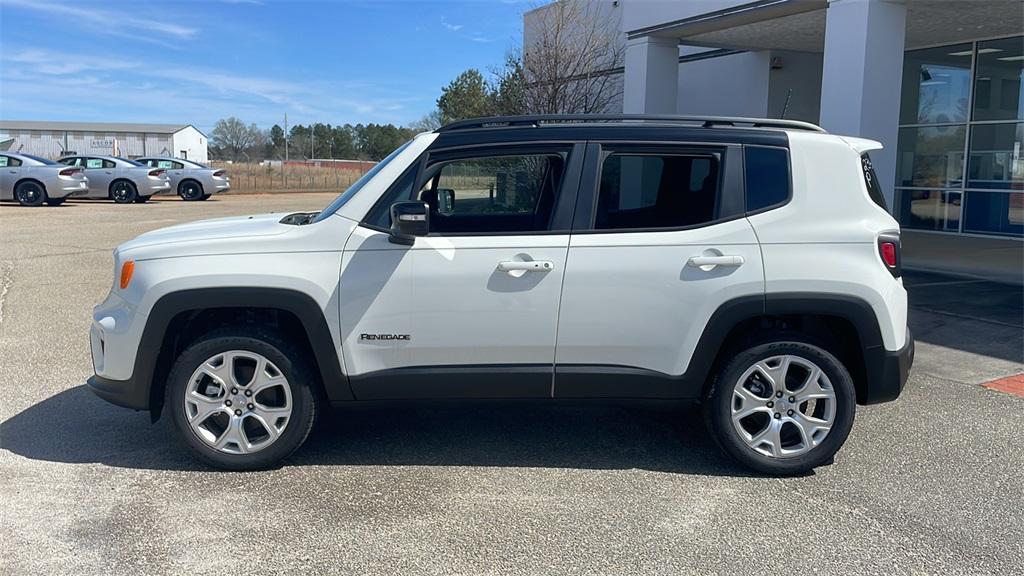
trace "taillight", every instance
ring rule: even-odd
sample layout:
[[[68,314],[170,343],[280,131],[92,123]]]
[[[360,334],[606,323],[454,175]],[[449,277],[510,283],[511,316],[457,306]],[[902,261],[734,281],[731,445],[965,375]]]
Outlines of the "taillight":
[[[225,170],[216,170],[212,175],[216,177],[226,177],[227,175],[227,171]]]
[[[59,171],[59,176],[72,176],[83,171],[79,168],[67,168]]]
[[[901,249],[900,238],[898,234],[883,234],[878,239],[878,251],[881,259],[887,270],[891,273],[894,278],[899,278],[901,275]]]
[[[150,170],[148,174],[152,177],[155,176],[161,176],[165,174],[165,169],[153,169],[155,170]]]

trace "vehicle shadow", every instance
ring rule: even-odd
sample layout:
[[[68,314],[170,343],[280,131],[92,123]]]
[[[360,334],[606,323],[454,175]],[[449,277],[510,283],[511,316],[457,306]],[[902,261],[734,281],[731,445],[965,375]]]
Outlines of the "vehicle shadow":
[[[720,451],[705,430],[698,409],[689,405],[643,402],[539,401],[380,402],[358,403],[330,411],[303,446],[284,466],[458,466],[602,469],[640,469],[678,474],[748,476],[748,472]],[[166,418],[151,426],[147,412],[135,413],[106,404],[79,385],[31,406],[0,424],[0,448],[25,458],[64,463],[97,463],[117,467],[160,470],[212,470],[191,457]]]

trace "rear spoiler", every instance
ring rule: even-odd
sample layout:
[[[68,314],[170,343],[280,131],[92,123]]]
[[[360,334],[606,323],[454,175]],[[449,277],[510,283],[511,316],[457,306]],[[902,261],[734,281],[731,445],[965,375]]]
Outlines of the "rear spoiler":
[[[884,149],[884,147],[880,142],[862,138],[844,136],[839,137],[844,141],[854,150],[859,154],[862,155],[871,151]]]

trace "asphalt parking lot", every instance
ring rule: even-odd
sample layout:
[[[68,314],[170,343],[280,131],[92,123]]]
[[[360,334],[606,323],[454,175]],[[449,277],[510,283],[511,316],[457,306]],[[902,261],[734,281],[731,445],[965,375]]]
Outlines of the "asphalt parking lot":
[[[740,573],[889,574],[1019,574],[1024,562],[1024,398],[982,388],[985,381],[1024,371],[1022,288],[930,274],[907,274],[918,354],[911,378],[899,401],[859,409],[851,437],[833,464],[805,477],[780,479],[751,476],[718,451],[692,407],[653,404],[519,403],[402,404],[357,406],[338,411],[283,468],[261,473],[220,473],[192,461],[165,420],[151,426],[148,415],[110,406],[83,388],[91,369],[87,336],[91,307],[103,298],[112,280],[111,248],[143,231],[203,217],[322,208],[333,195],[222,196],[200,204],[167,199],[136,206],[74,200],[59,208],[24,209],[8,204],[0,206],[0,546],[0,574],[152,574],[260,572],[391,574],[655,574]]]

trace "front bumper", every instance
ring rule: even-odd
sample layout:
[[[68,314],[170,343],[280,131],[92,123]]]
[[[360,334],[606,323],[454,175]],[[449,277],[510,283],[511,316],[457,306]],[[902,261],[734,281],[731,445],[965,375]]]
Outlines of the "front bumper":
[[[915,345],[909,326],[906,332],[906,340],[903,347],[895,351],[888,351],[883,349],[873,354],[868,354],[866,358],[867,382],[863,395],[860,399],[862,404],[873,404],[891,401],[899,397],[906,383],[913,363],[915,352]]]
[[[132,379],[126,380],[113,380],[94,375],[87,380],[87,387],[99,397],[113,404],[120,406],[137,410],[149,410],[149,388],[141,386]]]

